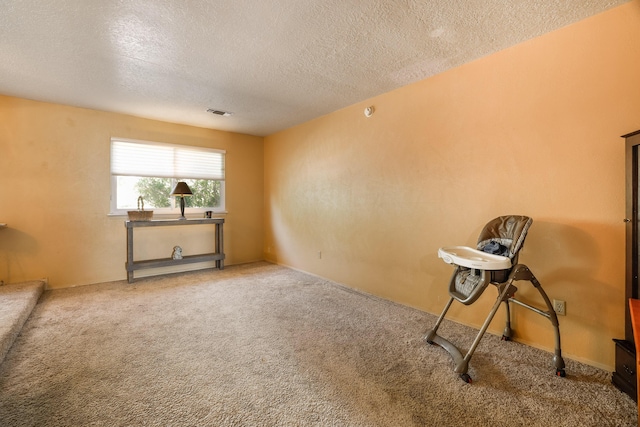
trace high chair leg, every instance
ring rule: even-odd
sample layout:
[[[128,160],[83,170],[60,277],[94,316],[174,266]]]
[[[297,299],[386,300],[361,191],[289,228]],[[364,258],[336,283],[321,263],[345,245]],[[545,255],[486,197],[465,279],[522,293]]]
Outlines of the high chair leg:
[[[442,322],[454,299],[452,296],[437,321],[434,327],[425,334],[424,339],[430,344],[437,344],[446,350],[451,356],[455,364],[454,372],[460,374],[460,378],[470,384],[472,380],[468,373],[469,362],[488,327],[500,306],[501,302],[506,302],[515,292],[516,288],[509,283],[499,286],[499,294],[489,314],[465,356],[463,357],[461,352],[454,344],[437,334],[437,330]]]
[[[505,305],[506,311],[506,324],[503,332],[502,339],[502,340],[507,341],[511,341],[512,336],[512,332],[510,320],[510,310],[509,301],[508,299],[504,301],[503,301]]]
[[[451,297],[445,307],[433,328],[426,332],[424,336],[424,340],[430,344],[434,344],[433,340],[437,333],[439,327],[444,319],[447,312],[452,304],[454,299],[455,298]]]
[[[561,346],[558,317],[550,300],[537,279],[527,266],[520,264],[515,266],[511,276],[512,280],[528,280],[537,289],[544,301],[548,311],[544,311],[514,299],[509,300],[518,304],[548,318],[554,327],[555,341],[555,348],[553,361],[557,376],[566,377],[565,367],[565,363],[562,357],[561,350]]]
[[[561,377],[566,377],[565,364],[561,354],[561,346],[558,317],[550,300],[538,281],[532,273],[532,278],[531,282],[541,295],[547,307],[549,316],[548,317],[554,327],[555,339],[555,350],[553,360],[557,375]]]
[[[488,316],[485,320],[479,332],[464,358],[462,363],[458,363],[454,371],[461,374],[461,378],[465,381],[469,383],[471,382],[471,378],[467,375],[468,364],[483,336],[500,306],[501,302],[506,302],[514,293],[518,289],[511,285],[509,280],[504,286],[499,287],[500,292]]]

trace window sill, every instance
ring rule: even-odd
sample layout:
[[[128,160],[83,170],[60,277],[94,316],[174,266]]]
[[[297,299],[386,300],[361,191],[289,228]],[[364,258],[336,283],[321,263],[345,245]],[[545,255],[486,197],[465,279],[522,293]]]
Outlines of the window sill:
[[[180,213],[162,213],[156,214],[154,211],[153,219],[176,219],[180,217]],[[185,217],[188,219],[199,219],[204,218],[204,211],[200,212],[192,213],[185,212]],[[121,218],[125,219],[129,216],[125,213],[108,213],[107,216],[111,218]],[[212,211],[212,217],[228,214],[228,211]]]

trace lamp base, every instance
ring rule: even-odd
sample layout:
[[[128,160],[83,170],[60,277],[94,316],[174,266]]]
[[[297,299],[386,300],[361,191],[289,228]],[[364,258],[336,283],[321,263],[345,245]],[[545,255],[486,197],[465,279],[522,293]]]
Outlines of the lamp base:
[[[180,198],[180,206],[181,216],[177,219],[182,220],[186,220],[186,218],[184,214],[185,208],[185,200],[183,195],[181,195]]]

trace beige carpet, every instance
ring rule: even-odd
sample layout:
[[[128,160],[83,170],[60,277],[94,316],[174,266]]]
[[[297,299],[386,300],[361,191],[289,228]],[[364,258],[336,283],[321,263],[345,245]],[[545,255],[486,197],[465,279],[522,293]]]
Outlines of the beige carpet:
[[[449,354],[437,346],[426,345],[420,338],[436,317],[406,307],[354,292],[335,284],[279,266],[261,263],[140,280],[130,285],[123,282],[45,292],[0,368],[0,425],[6,426],[475,426],[636,426],[636,404],[610,384],[610,373],[567,360],[567,379],[554,376],[551,354],[493,336],[484,338],[471,362],[472,385],[466,384],[455,375]],[[441,333],[465,349],[473,340],[475,330],[448,322],[441,327]]]

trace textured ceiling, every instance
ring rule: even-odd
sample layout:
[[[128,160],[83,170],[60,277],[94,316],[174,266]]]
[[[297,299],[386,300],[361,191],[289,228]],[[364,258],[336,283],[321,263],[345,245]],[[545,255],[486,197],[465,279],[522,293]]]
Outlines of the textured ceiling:
[[[588,17],[630,0],[326,0],[312,1],[290,0],[47,0],[0,0],[0,94],[129,114],[137,116],[264,136],[425,78]],[[205,112],[209,108],[234,112],[231,117],[221,117]]]

